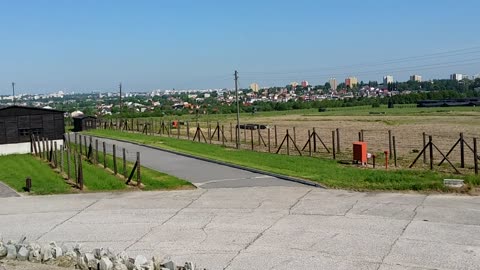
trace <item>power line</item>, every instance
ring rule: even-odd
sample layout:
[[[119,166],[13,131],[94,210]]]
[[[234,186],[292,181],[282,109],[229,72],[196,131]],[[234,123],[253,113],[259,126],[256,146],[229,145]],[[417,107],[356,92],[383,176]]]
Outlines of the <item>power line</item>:
[[[262,75],[262,74],[266,75],[270,74],[287,75],[299,74],[311,72],[317,72],[320,70],[334,70],[350,68],[354,67],[373,66],[379,66],[389,64],[393,64],[400,63],[423,60],[434,59],[441,57],[446,58],[454,56],[467,55],[475,54],[480,52],[480,46],[475,46],[477,47],[473,47],[442,52],[421,55],[401,58],[386,60],[378,62],[370,62],[353,64],[349,65],[339,66],[323,67],[314,69],[304,70],[291,71],[269,72],[244,72],[245,75]]]
[[[464,59],[457,61],[452,61],[436,63],[421,65],[408,66],[404,67],[400,67],[388,69],[356,71],[351,71],[333,74],[329,73],[319,74],[321,73],[305,75],[301,77],[306,78],[334,76],[340,76],[350,74],[360,75],[378,73],[386,73],[403,72],[410,71],[414,72],[420,70],[425,70],[443,68],[453,66],[469,65],[476,64],[480,64],[480,62],[475,60],[480,60],[480,58],[473,58],[469,59]],[[256,75],[245,76],[250,79],[260,78],[267,79],[280,79],[285,78],[285,76],[273,75],[275,76],[265,75]]]

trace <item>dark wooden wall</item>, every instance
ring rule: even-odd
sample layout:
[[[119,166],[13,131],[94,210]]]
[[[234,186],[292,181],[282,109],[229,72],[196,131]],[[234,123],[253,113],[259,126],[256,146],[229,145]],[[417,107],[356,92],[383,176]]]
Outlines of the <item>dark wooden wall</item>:
[[[54,140],[58,139],[62,139],[65,132],[64,119],[63,112],[59,111],[35,108],[14,107],[0,109],[0,144],[5,144],[25,142],[30,142],[30,134],[32,134]]]

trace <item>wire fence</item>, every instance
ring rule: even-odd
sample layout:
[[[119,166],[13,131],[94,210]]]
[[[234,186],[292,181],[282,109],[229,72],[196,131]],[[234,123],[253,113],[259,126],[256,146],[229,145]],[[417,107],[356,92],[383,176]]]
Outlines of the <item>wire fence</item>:
[[[161,136],[182,139],[204,143],[221,145],[225,147],[261,152],[318,157],[328,157],[346,162],[353,161],[353,150],[355,142],[365,142],[368,147],[369,157],[375,157],[377,164],[384,164],[399,168],[405,168],[414,166],[445,171],[453,171],[457,173],[473,173],[478,174],[478,154],[476,150],[476,134],[445,131],[428,134],[419,130],[413,130],[405,131],[398,127],[386,128],[373,128],[356,130],[352,127],[337,128],[325,127],[314,127],[279,125],[267,126],[259,124],[241,124],[238,128],[232,122],[191,122],[178,120],[170,121],[165,121],[154,119],[112,119],[97,121],[97,128],[155,136]],[[428,147],[430,136],[433,150]],[[369,160],[368,165],[372,166],[373,161]]]
[[[62,143],[58,145],[57,141],[46,139],[48,138],[31,136],[31,150],[32,154],[49,163],[53,169],[57,169],[71,186],[81,190],[84,190],[84,169],[85,163],[92,164],[109,172],[120,178],[125,180],[125,184],[132,184],[138,186],[142,186],[141,173],[140,152],[133,152],[129,151],[125,148],[119,148],[114,144],[109,144],[105,142],[101,142],[97,139],[92,138],[75,133],[72,135],[66,134]],[[133,164],[127,160],[135,160]]]

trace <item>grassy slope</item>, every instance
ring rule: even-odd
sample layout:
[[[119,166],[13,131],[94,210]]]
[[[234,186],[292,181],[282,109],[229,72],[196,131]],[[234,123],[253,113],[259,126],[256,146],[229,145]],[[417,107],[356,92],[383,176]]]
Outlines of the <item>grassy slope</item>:
[[[159,172],[142,166],[141,169],[141,173],[142,183],[144,186],[143,190],[173,189],[176,189],[193,187],[193,184],[185,180],[180,179],[174,176]],[[119,174],[123,174],[123,168],[122,159],[117,157],[117,166]],[[113,168],[113,156],[106,154],[107,164],[107,168]],[[127,162],[127,178],[129,175],[133,168],[134,164],[130,162]],[[99,163],[103,168],[103,161],[104,159],[103,155],[99,152]],[[134,175],[133,180],[136,180],[136,175]]]
[[[33,194],[44,194],[65,193],[69,192],[70,188],[64,181],[62,177],[51,169],[48,164],[35,158],[30,155],[10,155],[6,156],[0,156],[0,180],[19,192],[23,192],[26,177],[32,177],[32,186]]]
[[[199,143],[171,138],[157,137],[106,130],[96,130],[89,133],[108,137],[128,140],[151,145],[208,158],[246,166],[276,173],[303,178],[319,182],[330,187],[364,190],[368,189],[375,190],[445,190],[441,180],[452,176],[424,170],[394,170],[387,172],[379,170],[360,169],[339,164],[335,160],[304,157],[280,155],[247,151],[243,150],[239,151],[218,146]],[[480,183],[477,177],[467,177],[467,180],[476,185]]]

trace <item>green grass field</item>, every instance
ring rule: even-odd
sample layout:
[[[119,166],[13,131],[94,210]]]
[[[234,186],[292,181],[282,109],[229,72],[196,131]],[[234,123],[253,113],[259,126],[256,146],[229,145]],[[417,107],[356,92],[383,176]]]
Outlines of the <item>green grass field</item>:
[[[25,179],[30,176],[32,180],[32,194],[39,194],[37,195],[45,194],[68,193],[71,191],[70,186],[66,184],[62,177],[57,173],[52,170],[48,164],[30,155],[27,154],[23,155],[16,155],[0,156],[0,180],[14,189],[19,192],[24,192],[23,187],[25,187]]]
[[[359,190],[413,190],[436,191],[448,191],[443,185],[443,178],[451,178],[455,176],[424,170],[394,170],[388,171],[357,168],[347,165],[343,165],[329,159],[280,155],[238,150],[212,145],[177,139],[162,137],[128,133],[109,130],[91,130],[88,134],[132,141],[194,155],[214,160],[224,161],[228,163],[241,165],[266,171],[315,181],[332,188],[339,188]],[[466,176],[466,182],[473,186],[480,185],[480,178],[472,176]]]
[[[0,180],[17,191],[24,193],[25,179],[30,176],[32,180],[32,190],[30,194],[40,195],[51,194],[72,193],[80,191],[66,181],[64,177],[60,173],[59,168],[55,170],[45,161],[39,159],[28,154],[23,155],[16,155],[0,156]],[[111,171],[106,170],[83,159],[82,165],[84,178],[84,191],[90,192],[103,191],[118,191],[127,190],[130,188],[121,177],[113,175]],[[141,190],[163,190],[193,188],[192,184],[182,179],[146,168],[142,166],[141,170],[142,174],[142,182],[144,186]],[[74,178],[74,168],[73,157],[71,157],[70,168],[71,174],[71,178]],[[107,162],[112,169],[113,158],[107,155]],[[134,165],[128,162],[127,167],[129,173]],[[65,176],[67,171],[67,164],[65,155],[64,170]],[[119,168],[121,168],[121,162],[118,160]],[[103,164],[103,156],[101,161]]]

